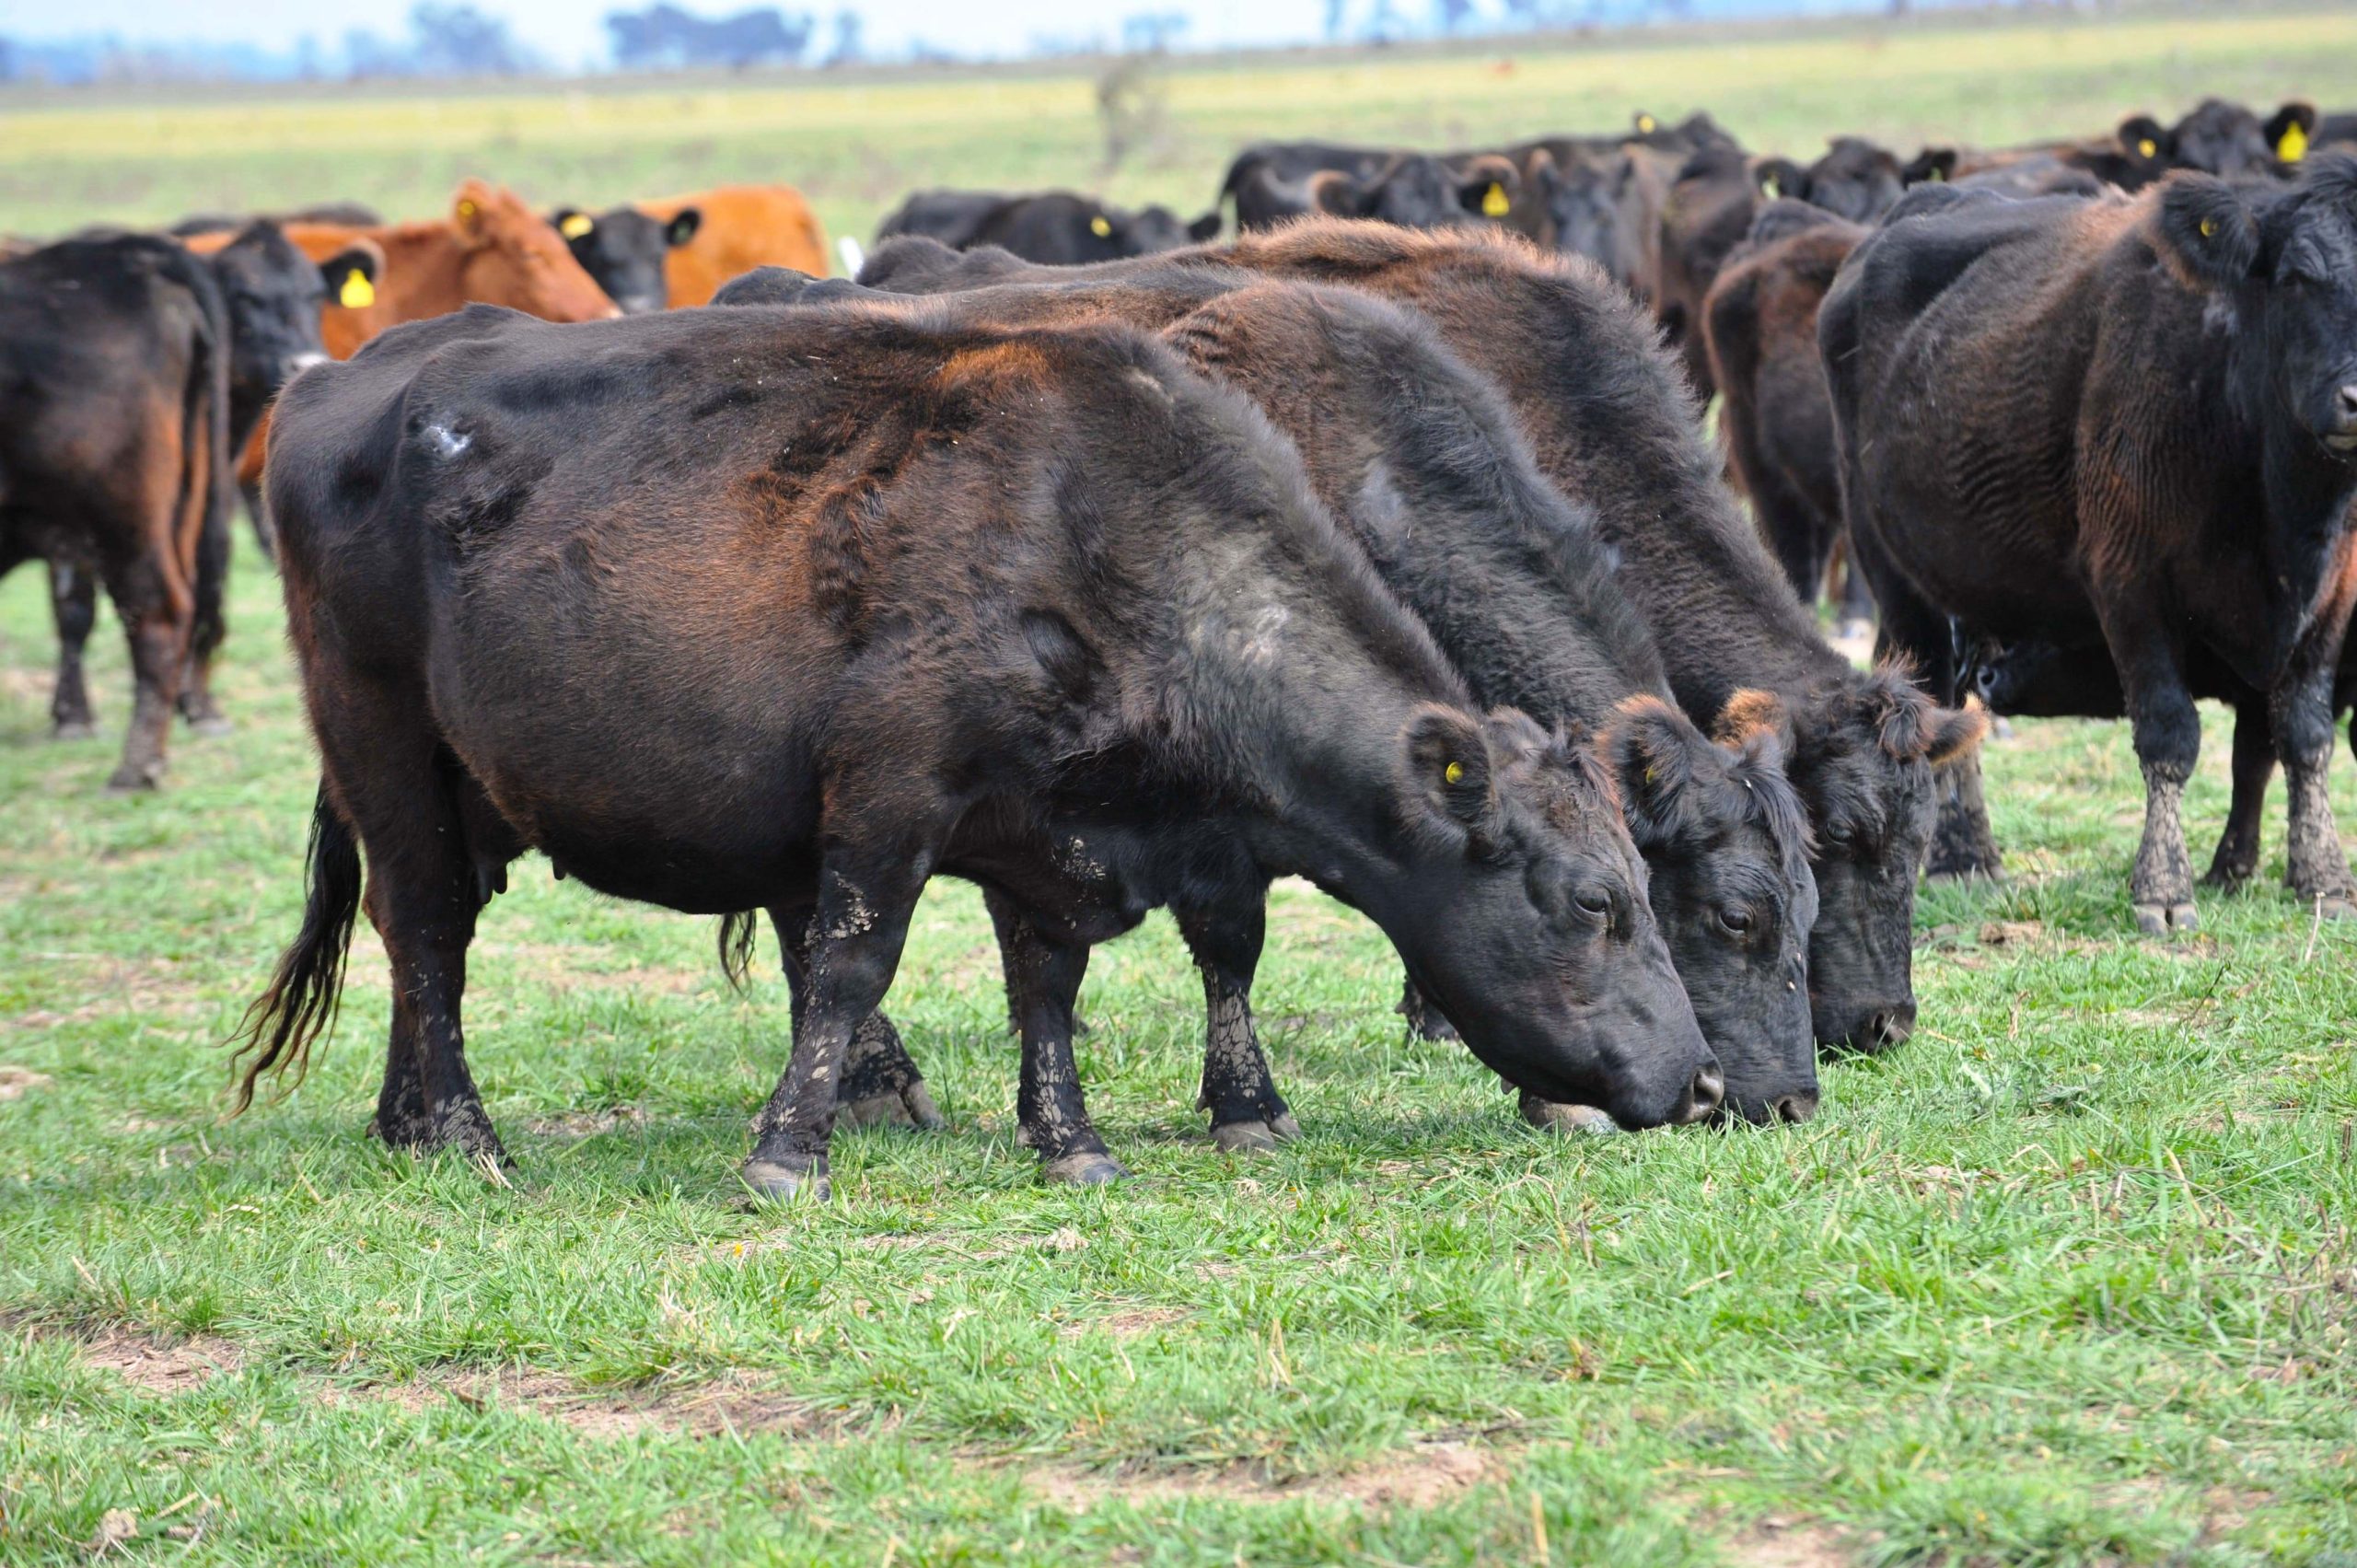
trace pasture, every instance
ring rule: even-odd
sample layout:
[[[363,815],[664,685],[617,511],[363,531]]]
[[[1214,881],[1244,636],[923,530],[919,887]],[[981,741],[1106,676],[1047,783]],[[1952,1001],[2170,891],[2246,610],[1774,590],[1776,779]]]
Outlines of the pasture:
[[[129,701],[125,656],[110,615],[91,647],[99,739],[47,740],[52,633],[39,571],[0,587],[0,1562],[1032,1562],[2357,1564],[2357,931],[2318,923],[2283,894],[2280,785],[2254,891],[2204,900],[2198,937],[2139,939],[2121,891],[2142,807],[2124,724],[2027,721],[1985,757],[2006,883],[1931,888],[1917,904],[1918,1031],[1892,1055],[1829,1065],[1823,1111],[1805,1126],[1570,1139],[1534,1132],[1462,1049],[1403,1040],[1395,958],[1368,922],[1306,889],[1279,889],[1254,1005],[1306,1137],[1267,1156],[1216,1153],[1194,1109],[1202,992],[1167,916],[1095,956],[1080,1063],[1100,1128],[1136,1179],[1105,1190],[1047,1189],[1015,1135],[1015,1071],[989,923],[971,889],[934,887],[888,1004],[950,1121],[943,1133],[841,1133],[831,1204],[754,1211],[734,1196],[747,1120],[783,1065],[789,1025],[772,939],[744,993],[721,979],[709,923],[599,899],[526,861],[474,945],[468,1018],[473,1064],[517,1166],[507,1174],[389,1154],[365,1137],[390,1005],[383,954],[363,925],[338,1033],[299,1093],[223,1120],[224,1041],[296,924],[315,772],[270,574],[241,536],[219,690],[234,737],[175,736],[171,783],[147,798],[101,794]],[[909,184],[1089,182],[1097,137],[1085,78],[1003,75],[976,79],[73,108],[37,104],[1,116],[0,230],[344,196],[427,212],[470,171],[576,202],[781,174],[807,186],[832,230],[862,235]],[[1104,183],[1114,197],[1200,206],[1227,151],[1252,134],[1324,132],[1447,141],[1704,107],[1763,146],[1843,131],[1991,140],[2100,126],[2212,91],[2261,102],[2357,81],[2357,17],[2295,12],[1814,33],[1712,49],[1677,41],[1490,57],[1174,73],[1162,149]],[[2227,723],[2213,707],[2187,817],[2199,854],[2225,816]],[[2342,738],[2334,805],[2357,822],[2357,776]]]

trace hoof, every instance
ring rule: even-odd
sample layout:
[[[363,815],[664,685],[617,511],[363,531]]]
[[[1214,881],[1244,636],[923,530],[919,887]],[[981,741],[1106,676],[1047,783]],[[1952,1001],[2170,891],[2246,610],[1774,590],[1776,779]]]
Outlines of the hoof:
[[[850,1128],[886,1126],[929,1132],[941,1130],[946,1124],[924,1085],[918,1081],[900,1090],[879,1093],[837,1107],[836,1125]]]
[[[749,1157],[740,1169],[740,1178],[755,1200],[763,1202],[789,1202],[800,1200],[826,1202],[831,1196],[830,1178],[824,1163],[798,1170],[778,1161]]]
[[[106,787],[109,793],[128,794],[149,792],[160,787],[163,769],[158,765],[145,769],[120,767],[109,777]]]
[[[1295,1117],[1287,1112],[1270,1118],[1242,1120],[1214,1125],[1210,1131],[1214,1143],[1224,1152],[1271,1151],[1300,1135],[1300,1127]]]
[[[2200,923],[2196,906],[2189,901],[2165,905],[2157,903],[2135,903],[2132,908],[2140,934],[2149,935],[2165,935],[2173,932],[2189,933],[2199,930]]]
[[[1620,1132],[1619,1125],[1607,1112],[1593,1107],[1549,1102],[1526,1094],[1521,1097],[1520,1109],[1523,1119],[1535,1127],[1564,1134],[1608,1135]]]
[[[2199,887],[2203,889],[2230,895],[2241,892],[2252,878],[2256,868],[2247,866],[2214,866],[2200,879]]]
[[[1042,1168],[1043,1180],[1055,1185],[1092,1186],[1114,1182],[1128,1177],[1130,1173],[1105,1153],[1084,1152],[1068,1155],[1046,1163]]]
[[[226,718],[215,714],[192,719],[190,723],[192,733],[200,738],[219,738],[236,734],[235,726]]]
[[[95,738],[97,733],[95,726],[89,719],[70,721],[60,721],[53,726],[51,735],[52,740],[63,742],[81,741]]]

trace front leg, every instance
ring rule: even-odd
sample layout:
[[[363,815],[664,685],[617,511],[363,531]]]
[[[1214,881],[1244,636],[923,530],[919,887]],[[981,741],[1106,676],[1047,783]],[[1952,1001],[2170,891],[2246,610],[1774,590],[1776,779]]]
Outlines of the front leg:
[[[2198,712],[2183,677],[2181,654],[2167,633],[2151,620],[2152,597],[2131,587],[2097,609],[2121,679],[2136,749],[2147,791],[2147,815],[2131,877],[2131,903],[2139,930],[2148,935],[2199,928],[2189,859],[2182,825],[2182,794],[2199,759],[2200,731]]]
[[[946,1124],[892,1021],[879,1010],[860,1021],[845,1051],[841,1081],[836,1089],[838,1124],[856,1128],[880,1124],[935,1132]],[[767,912],[781,946],[794,1017],[798,1028],[806,994],[809,912],[778,907]]]
[[[2230,892],[2241,889],[2255,873],[2259,859],[2265,796],[2277,761],[2273,731],[2266,703],[2247,701],[2237,705],[2232,749],[2232,796],[2229,817],[2201,885]]]
[[[2340,842],[2327,788],[2334,734],[2334,682],[2350,607],[2344,601],[2333,615],[2322,617],[2295,653],[2293,669],[2270,695],[2270,716],[2286,774],[2289,802],[2286,881],[2303,903],[2331,918],[2357,918],[2357,887]]]
[[[879,1005],[897,970],[910,920],[935,858],[929,846],[892,846],[874,851],[832,850],[822,860],[817,905],[807,930],[806,983],[797,999],[791,1061],[772,1094],[754,1121],[755,1146],[742,1167],[742,1179],[758,1197],[830,1196],[829,1151],[846,1051],[859,1027]]]
[[[1009,1005],[1022,1036],[1018,1113],[1020,1140],[1039,1156],[1044,1178],[1054,1184],[1093,1185],[1119,1179],[1130,1173],[1111,1158],[1087,1113],[1072,1049],[1074,1009],[1089,956],[1086,946],[1054,940],[1012,900],[995,889],[985,888],[985,900],[996,930],[1008,986]]]
[[[1176,910],[1181,932],[1198,966],[1205,989],[1207,1025],[1206,1048],[1197,1109],[1210,1111],[1213,1142],[1223,1150],[1269,1149],[1299,1135],[1299,1125],[1276,1088],[1254,1024],[1249,995],[1265,938],[1265,893],[1262,898],[1219,912]]]

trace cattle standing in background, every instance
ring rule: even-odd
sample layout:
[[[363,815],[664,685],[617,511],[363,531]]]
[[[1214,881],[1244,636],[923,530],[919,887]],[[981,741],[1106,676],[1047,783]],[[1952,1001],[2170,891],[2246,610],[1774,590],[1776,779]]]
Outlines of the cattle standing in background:
[[[1204,232],[1195,233],[1167,208],[1154,204],[1133,212],[1110,206],[1090,197],[1062,192],[1019,196],[938,190],[911,195],[877,227],[877,241],[903,234],[924,234],[956,250],[994,245],[1026,260],[1045,264],[1078,264],[1155,253],[1212,237],[1217,233],[1218,213],[1198,221]]]
[[[761,1115],[745,1180],[766,1196],[824,1191],[843,1055],[891,981],[917,897],[934,874],[973,877],[1025,914],[1051,1027],[1027,1030],[1018,1114],[1051,1176],[1086,1182],[1119,1175],[1080,1102],[1069,1056],[1070,1015],[1091,945],[1129,928],[1175,884],[1303,874],[1376,919],[1480,1057],[1533,1093],[1601,1107],[1637,1128],[1710,1114],[1717,1075],[1643,899],[1643,873],[1600,769],[1515,713],[1479,714],[1452,669],[1309,495],[1295,452],[1247,403],[1125,329],[1007,331],[838,308],[673,312],[563,331],[480,309],[390,334],[354,363],[308,374],[282,400],[269,498],[283,522],[289,624],[324,762],[307,921],[257,1012],[246,1079],[301,1057],[331,1009],[352,920],[365,902],[399,977],[378,1133],[397,1144],[502,1153],[465,1066],[459,1004],[476,913],[528,847],[603,892],[697,912],[770,910],[802,975],[790,1065]],[[1065,828],[1120,833],[1132,854],[1109,865],[1068,854]],[[1212,866],[1193,854],[1207,827],[1247,854]]]
[[[237,231],[255,221],[267,222],[282,227],[295,224],[323,224],[364,227],[381,226],[384,221],[375,209],[356,202],[332,201],[279,212],[247,215],[201,214],[183,218],[167,230],[171,236],[185,239],[211,234]]]
[[[1855,223],[1872,222],[1897,202],[1904,189],[1900,166],[1895,155],[1858,137],[1834,138],[1824,156],[1805,169],[1788,158],[1750,157],[1715,146],[1694,155],[1680,171],[1661,209],[1657,288],[1652,296],[1655,313],[1680,354],[1692,384],[1705,401],[1714,392],[1701,319],[1705,299],[1728,255],[1747,238],[1762,203],[1782,198],[1803,201]]]
[[[1724,1079],[1725,1106],[1751,1121],[1805,1120],[1817,1101],[1805,953],[1817,902],[1804,812],[1782,772],[1760,702],[1743,702],[1749,727],[1715,745],[1677,710],[1653,639],[1615,579],[1615,563],[1585,509],[1569,503],[1540,473],[1493,388],[1446,351],[1422,318],[1357,291],[1268,281],[1248,271],[1182,266],[1119,279],[983,288],[950,296],[960,319],[1025,325],[1115,319],[1158,330],[1200,367],[1245,392],[1302,451],[1312,486],[1487,705],[1506,705],[1596,740],[1616,780],[1633,841],[1649,866],[1648,899]],[[1248,996],[1264,919],[1259,898],[1237,909],[1173,906],[1204,977],[1211,1027],[1202,1101],[1222,1146],[1266,1146],[1289,1134],[1290,1114],[1275,1090],[1251,1024]],[[723,301],[844,298],[842,285],[754,275],[724,290]],[[1423,1033],[1433,1016],[1411,982],[1403,1010]],[[1525,1116],[1546,1124],[1569,1110],[1525,1097]],[[1009,988],[1020,992],[1026,968],[1009,961]],[[1035,1016],[1018,998],[1014,1017]]]
[[[2333,681],[2357,581],[2350,511],[2357,488],[2357,159],[2312,157],[2296,184],[2236,186],[2182,172],[2134,202],[2007,201],[1965,194],[1887,227],[1859,247],[1823,305],[1819,332],[1840,436],[1850,520],[1883,609],[1887,644],[1914,657],[1934,694],[1957,689],[1951,617],[1972,633],[2062,642],[2098,630],[2120,675],[2147,791],[2146,822],[2131,884],[2137,923],[2150,934],[2197,924],[2179,801],[2200,749],[2194,666],[2217,659],[2265,699],[2292,794],[2288,879],[2297,895],[2340,915],[2357,912],[2357,892],[2334,830],[2325,784],[2332,741]]]
[[[1430,154],[1393,154],[1374,168],[1317,168],[1293,178],[1283,159],[1245,166],[1231,192],[1236,201],[1239,232],[1264,230],[1308,215],[1365,219],[1413,227],[1432,227],[1497,221],[1506,215],[1520,186],[1520,174],[1508,159],[1492,155],[1475,157],[1460,168]]]
[[[691,205],[681,207],[661,221],[633,206],[616,206],[595,215],[572,207],[557,209],[548,220],[566,243],[579,264],[624,314],[644,314],[668,308],[669,301],[666,270],[670,253],[692,240],[702,222],[701,210]]]
[[[1951,173],[1958,178],[2008,170],[2076,169],[2130,192],[2140,191],[2174,169],[2188,168],[2230,178],[2268,173],[2281,163],[2294,163],[2315,137],[2319,123],[2314,106],[2299,101],[2285,102],[2264,124],[2248,108],[2218,99],[2205,99],[2171,128],[2144,113],[2129,117],[2111,134],[2075,141],[2038,143],[2004,150],[1949,152]]]
[[[401,322],[448,313],[470,302],[497,304],[557,321],[580,321],[614,316],[619,309],[575,260],[563,238],[513,192],[469,179],[455,195],[450,218],[370,227],[296,224],[285,228],[287,238],[314,261],[324,262],[356,245],[371,245],[383,259],[382,277],[354,282],[349,273],[331,283],[331,297],[321,312],[320,339],[330,358],[346,359],[375,334]],[[237,471],[266,553],[273,552],[267,516],[258,500],[268,424],[266,416],[244,446]],[[197,236],[187,242],[201,252],[221,242],[218,236]]]
[[[235,454],[258,425],[271,399],[296,372],[324,358],[319,322],[331,285],[346,286],[354,274],[371,282],[381,273],[381,252],[365,240],[314,264],[271,222],[254,222],[201,259],[224,306],[228,354],[226,437]],[[92,733],[93,721],[83,668],[83,651],[95,624],[99,562],[63,552],[51,555],[52,608],[60,640],[60,661],[52,711],[56,738],[74,738]],[[225,733],[227,726],[210,693],[211,661],[226,631],[222,610],[230,546],[226,510],[210,511],[199,541],[191,653],[178,692],[178,709],[202,735]]]
[[[1976,748],[1985,724],[1980,714],[1936,707],[1897,671],[1860,674],[1822,641],[1722,481],[1682,381],[1636,304],[1585,262],[1546,259],[1519,238],[1487,229],[1421,233],[1379,226],[1324,223],[1081,271],[1080,278],[1120,277],[1172,266],[1229,267],[1365,289],[1422,311],[1455,354],[1500,382],[1543,471],[1570,499],[1593,506],[1605,539],[1623,554],[1620,580],[1655,633],[1678,705],[1708,732],[1759,717],[1786,738],[1787,772],[1811,810],[1820,909],[1808,950],[1813,1023],[1819,1041],[1874,1051],[1902,1040],[1914,1025],[1910,929],[1916,869],[1932,826],[1933,772]],[[897,240],[871,256],[862,282],[946,293],[971,283],[1066,277],[986,251],[958,255],[921,240]]]
[[[830,269],[826,235],[801,192],[785,185],[725,186],[691,195],[634,203],[642,212],[667,226],[691,208],[700,216],[695,232],[687,242],[669,250],[664,266],[671,308],[705,305],[727,280],[763,265],[785,266],[822,277]]]
[[[2328,114],[2320,119],[2312,136],[2312,145],[2319,148],[2327,146],[2357,149],[2357,112]]]
[[[160,236],[114,235],[69,239],[0,265],[0,573],[31,558],[92,564],[106,583],[128,638],[136,699],[122,758],[108,784],[113,790],[152,789],[162,781],[169,726],[197,622],[201,545],[208,527],[226,528],[229,356],[226,312],[213,273],[179,244]]]

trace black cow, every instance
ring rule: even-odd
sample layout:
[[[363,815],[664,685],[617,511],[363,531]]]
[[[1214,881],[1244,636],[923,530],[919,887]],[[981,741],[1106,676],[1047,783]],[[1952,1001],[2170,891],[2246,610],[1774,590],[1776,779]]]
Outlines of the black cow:
[[[579,264],[624,314],[642,314],[666,309],[669,297],[665,267],[669,251],[691,242],[702,225],[702,210],[691,205],[681,208],[666,219],[659,219],[636,207],[624,204],[594,215],[576,208],[560,207],[548,219],[563,238]]]
[[[2312,137],[2312,145],[2319,148],[2329,147],[2357,148],[2357,112],[2329,114],[2322,117],[2317,123]]]
[[[363,240],[315,264],[272,221],[252,221],[226,245],[198,256],[224,307],[228,352],[227,436],[233,455],[243,447],[276,391],[297,371],[324,358],[319,315],[332,287],[344,287],[355,274],[372,284],[381,274],[382,253],[373,241]],[[56,738],[81,738],[95,731],[84,669],[84,649],[95,624],[101,563],[98,555],[76,556],[64,545],[51,556],[52,610],[60,638],[60,661],[52,710]],[[176,700],[180,713],[201,735],[222,735],[229,728],[210,691],[211,659],[226,632],[222,609],[230,544],[225,520],[210,519],[199,543],[192,649]],[[254,509],[257,537],[266,539],[258,505]]]
[[[475,915],[527,848],[606,893],[708,913],[767,909],[799,975],[791,1064],[762,1113],[745,1179],[762,1194],[823,1190],[845,1050],[889,985],[917,896],[935,873],[972,877],[1021,914],[1036,974],[1018,1102],[1026,1138],[1062,1179],[1115,1176],[1072,1074],[1069,1019],[1088,951],[1183,887],[1204,895],[1301,873],[1372,915],[1480,1056],[1523,1087],[1644,1126],[1711,1114],[1719,1079],[1643,897],[1643,870],[1599,767],[1517,713],[1480,714],[1446,662],[1311,497],[1295,453],[1249,405],[1129,329],[1002,330],[850,303],[795,308],[745,306],[556,327],[486,307],[396,329],[296,382],[274,412],[268,496],[281,522],[289,623],[324,761],[308,916],[255,1016],[245,1080],[303,1057],[331,1007],[367,855],[366,905],[400,976],[377,1132],[391,1143],[501,1153],[464,1063],[459,1006]]]
[[[1862,243],[1824,302],[1818,329],[1840,436],[1850,523],[1883,610],[1887,644],[1914,657],[1934,694],[1959,685],[1951,617],[1977,637],[2069,644],[2099,634],[2119,670],[2147,789],[2147,819],[2131,884],[2139,927],[2153,934],[2198,923],[2178,802],[2200,743],[2194,698],[2206,668],[2223,668],[2264,703],[2292,792],[2288,881],[2301,897],[2349,914],[2357,897],[2325,796],[2336,670],[2357,581],[2349,513],[2357,490],[2357,158],[2312,157],[2295,184],[2231,184],[2181,172],[2133,202],[2032,201],[1948,192]]]
[[[1459,168],[1436,156],[1402,152],[1369,172],[1331,168],[1316,170],[1296,180],[1284,179],[1272,165],[1249,171],[1235,190],[1239,232],[1264,230],[1311,215],[1371,220],[1413,227],[1434,227],[1504,220],[1521,184],[1520,172],[1504,157],[1485,157]]]
[[[1951,173],[1958,177],[2006,170],[2076,169],[2128,192],[2140,191],[2176,168],[2193,169],[2226,177],[2258,175],[2297,160],[2319,125],[2314,106],[2295,100],[2283,104],[2264,123],[2247,107],[2208,98],[2171,127],[2142,112],[2128,118],[2108,136],[2037,144],[1987,152],[1948,153]]]
[[[1188,225],[1160,204],[1132,211],[1111,206],[1094,198],[1062,191],[1019,196],[957,190],[913,193],[877,227],[877,242],[899,235],[923,234],[957,250],[993,245],[1036,263],[1065,265],[1107,261],[1173,249],[1217,234],[1221,215],[1215,211]]]
[[[1269,274],[1358,286],[1419,308],[1457,354],[1499,381],[1543,471],[1568,497],[1593,505],[1605,539],[1623,553],[1621,581],[1655,633],[1678,704],[1707,730],[1760,719],[1785,734],[1787,770],[1813,817],[1820,905],[1808,952],[1813,1020],[1819,1041],[1875,1051],[1906,1038],[1916,1014],[1910,981],[1913,877],[1932,826],[1933,765],[1953,763],[1977,745],[1985,723],[1979,714],[1936,707],[1898,672],[1858,673],[1821,640],[1724,484],[1681,380],[1635,303],[1585,265],[1545,258],[1517,238],[1489,229],[1426,232],[1353,224],[1310,224],[1086,273],[1099,279],[1176,266],[1241,267]],[[862,283],[943,292],[974,282],[1056,276],[986,251],[957,257],[919,241],[899,240],[870,256]]]

